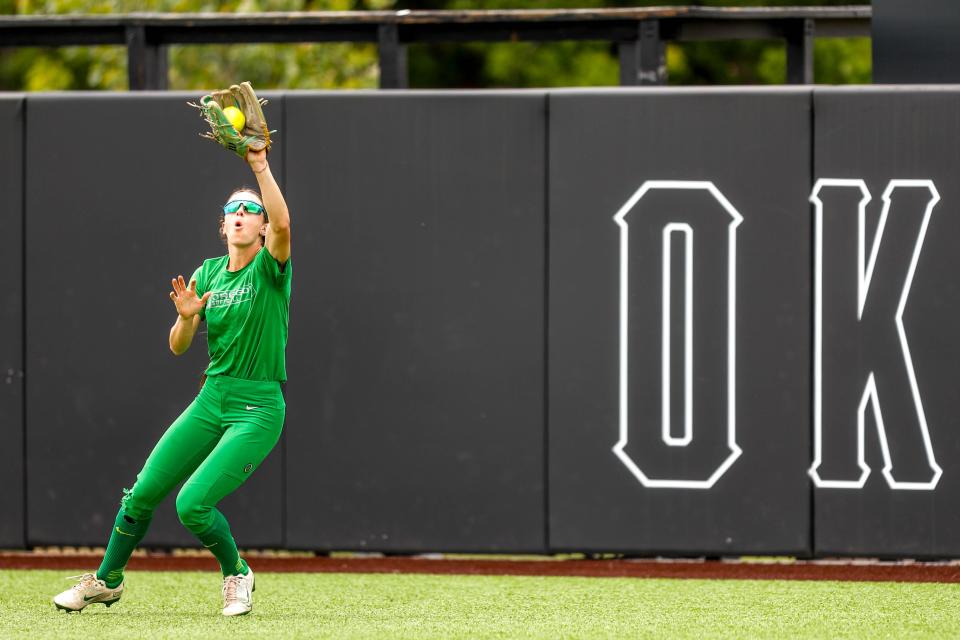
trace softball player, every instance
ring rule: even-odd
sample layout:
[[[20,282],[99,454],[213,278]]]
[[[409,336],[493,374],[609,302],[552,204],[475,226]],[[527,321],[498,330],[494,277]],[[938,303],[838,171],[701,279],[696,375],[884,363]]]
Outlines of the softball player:
[[[265,150],[247,150],[245,158],[256,177],[263,198],[254,189],[242,188],[232,193],[223,207],[220,233],[228,248],[228,255],[205,260],[186,284],[182,275],[172,281],[170,296],[178,315],[169,335],[169,348],[178,356],[189,348],[201,321],[206,321],[210,363],[205,372],[205,381],[197,397],[161,437],[139,473],[132,489],[125,490],[102,564],[96,573],[80,575],[78,584],[53,598],[57,608],[77,612],[92,603],[114,604],[124,593],[124,567],[147,531],[156,507],[182,480],[186,480],[175,501],[179,519],[219,561],[223,575],[223,616],[241,615],[251,612],[254,573],[238,553],[227,519],[215,506],[250,477],[279,440],[286,411],[280,385],[286,380],[285,361],[291,281],[290,221],[286,203],[270,170]]]

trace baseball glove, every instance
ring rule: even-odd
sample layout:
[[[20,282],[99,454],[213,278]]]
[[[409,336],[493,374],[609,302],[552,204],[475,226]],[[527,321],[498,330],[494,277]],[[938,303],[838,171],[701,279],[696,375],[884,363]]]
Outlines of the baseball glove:
[[[197,108],[210,127],[210,131],[199,135],[215,141],[225,148],[237,154],[240,158],[245,159],[248,150],[258,151],[264,149],[269,152],[271,145],[270,134],[276,132],[269,130],[261,107],[268,102],[258,98],[249,82],[243,82],[239,85],[232,85],[229,89],[216,91],[201,97],[198,104],[187,102],[191,106]],[[245,120],[242,130],[238,131],[224,114],[223,109],[229,106],[235,107],[243,113]]]

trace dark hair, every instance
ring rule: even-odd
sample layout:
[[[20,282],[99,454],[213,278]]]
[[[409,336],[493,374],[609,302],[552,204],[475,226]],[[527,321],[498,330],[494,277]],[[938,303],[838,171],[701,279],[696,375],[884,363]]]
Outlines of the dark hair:
[[[262,196],[258,190],[252,187],[245,185],[241,185],[241,186],[232,190],[228,193],[228,197],[233,194],[242,191],[251,193],[257,196],[261,203],[263,202]],[[225,216],[221,207],[221,211],[219,219],[218,233],[221,240],[226,246],[227,242],[226,235],[224,229],[224,224]],[[268,212],[264,208],[264,222],[269,222]],[[265,245],[265,238],[261,235],[261,245]]]

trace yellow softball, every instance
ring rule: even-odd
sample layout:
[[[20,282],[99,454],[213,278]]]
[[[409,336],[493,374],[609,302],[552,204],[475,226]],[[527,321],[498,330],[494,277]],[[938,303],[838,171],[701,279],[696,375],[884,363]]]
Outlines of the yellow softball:
[[[223,113],[229,121],[238,132],[242,131],[245,124],[245,117],[241,110],[233,106],[229,106],[223,109]]]

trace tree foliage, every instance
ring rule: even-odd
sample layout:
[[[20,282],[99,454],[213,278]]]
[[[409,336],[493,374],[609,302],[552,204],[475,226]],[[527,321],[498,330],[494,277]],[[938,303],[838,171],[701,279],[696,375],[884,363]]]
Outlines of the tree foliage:
[[[557,42],[553,43],[483,43],[411,45],[409,54],[410,82],[412,87],[536,87],[617,85],[619,73],[616,46],[602,42]],[[221,86],[227,81],[250,80],[257,88],[371,88],[377,86],[377,52],[374,44],[293,44],[172,46],[169,51],[170,85],[171,89],[203,90]],[[418,9],[582,8],[651,5],[747,6],[761,4],[770,6],[802,4],[798,0],[315,0],[0,0],[0,14],[94,14],[140,12],[202,12],[243,13],[267,11]],[[29,91],[81,89],[94,90],[123,90],[127,88],[126,49],[121,46],[0,49],[0,90]],[[776,41],[735,41],[721,42],[672,43],[667,46],[668,79],[671,84],[775,84],[784,82],[786,65],[784,44]],[[815,81],[833,84],[870,82],[871,73],[870,44],[867,38],[853,39],[817,39],[815,51]],[[848,0],[813,0],[805,5],[848,5]]]

